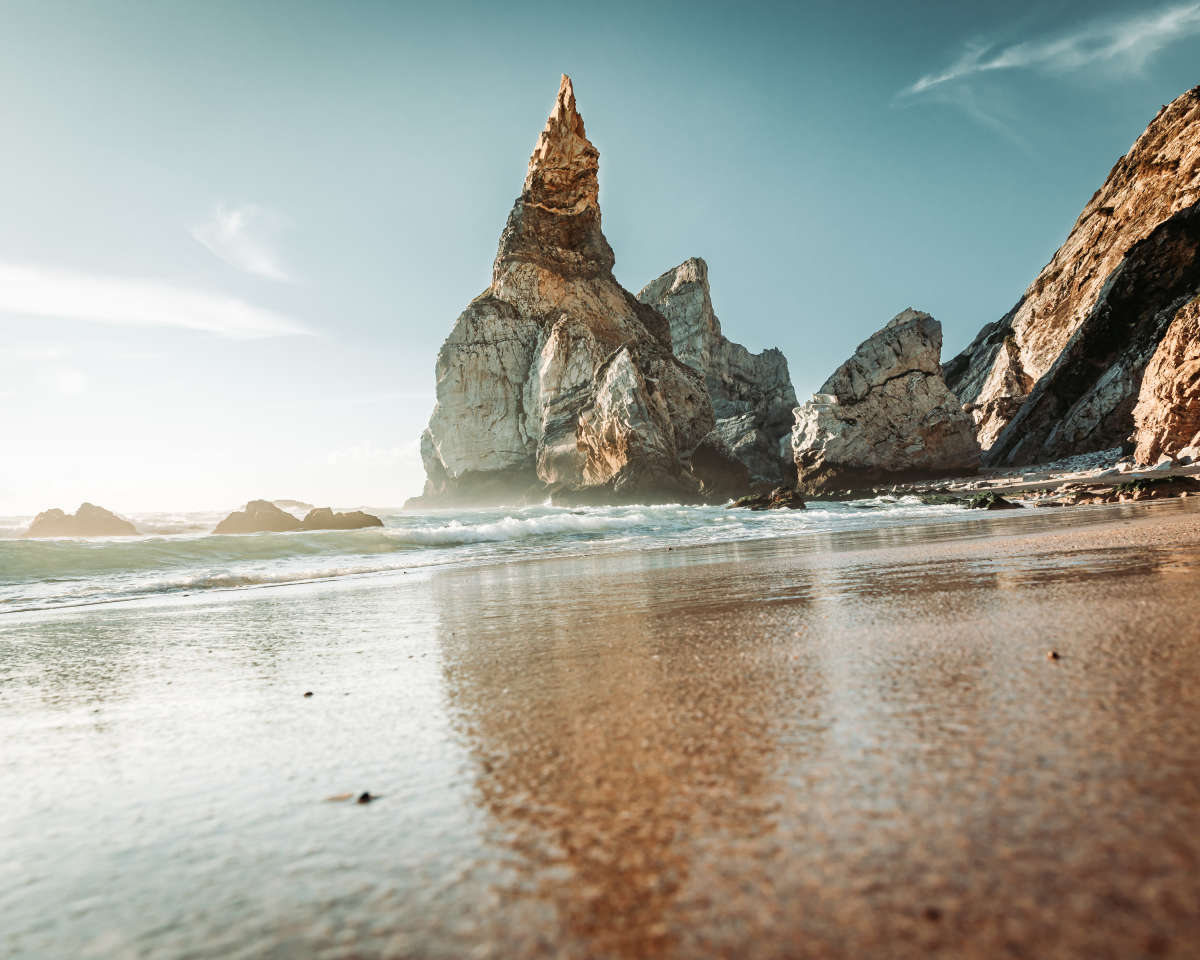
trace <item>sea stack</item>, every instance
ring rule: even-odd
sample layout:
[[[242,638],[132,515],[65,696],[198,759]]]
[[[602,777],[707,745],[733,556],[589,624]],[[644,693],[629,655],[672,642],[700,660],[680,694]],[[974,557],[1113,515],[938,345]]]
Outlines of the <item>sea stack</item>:
[[[746,467],[752,480],[775,482],[792,478],[790,439],[796,397],[784,354],[774,347],[756,354],[726,338],[713,308],[706,261],[692,257],[645,286],[638,294],[638,300],[658,310],[669,322],[675,356],[703,375],[716,422],[711,439],[725,448]]]
[[[799,489],[812,494],[974,471],[979,467],[980,449],[974,435],[973,424],[943,380],[940,369],[941,325],[928,314],[908,308],[862,344],[830,377],[809,402],[796,409],[792,443]]]
[[[1006,316],[984,328],[971,345],[945,366],[946,381],[971,411],[986,463],[995,465],[1036,463],[1113,447],[1126,441],[1134,427],[1133,405],[1143,396],[1141,423],[1156,420],[1147,404],[1167,402],[1174,389],[1142,391],[1143,373],[1168,329],[1200,291],[1200,92],[1198,86],[1163,107],[1088,203],[1061,248]]]
[[[703,376],[673,356],[669,321],[621,287],[612,275],[614,255],[602,232],[598,193],[599,152],[587,138],[570,79],[563,76],[553,109],[530,158],[524,185],[501,236],[490,285],[459,317],[439,353],[436,368],[437,402],[420,445],[427,478],[422,504],[439,505],[523,502],[551,495],[562,501],[694,500],[704,492],[690,458],[715,423]]]
[[[47,510],[37,515],[23,536],[29,538],[136,536],[137,531],[133,524],[108,510],[84,501],[73,515],[56,508]]]

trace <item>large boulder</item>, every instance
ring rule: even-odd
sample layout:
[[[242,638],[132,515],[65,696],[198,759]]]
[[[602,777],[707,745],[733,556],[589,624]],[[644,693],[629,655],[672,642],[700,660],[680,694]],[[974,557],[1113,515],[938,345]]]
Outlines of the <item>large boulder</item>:
[[[439,353],[436,369],[437,402],[420,445],[427,478],[422,505],[525,501],[553,495],[604,501],[684,499],[699,497],[700,486],[687,460],[714,425],[712,406],[701,375],[673,356],[668,320],[623,289],[611,274],[615,258],[602,232],[598,193],[598,150],[588,141],[569,77],[563,76],[553,110],[529,161],[523,192],[515,203],[500,240],[490,285],[459,317]]]
[[[1145,464],[1155,464],[1163,455],[1175,457],[1182,450],[1200,445],[1200,297],[1195,297],[1178,310],[1145,369],[1133,414],[1134,426],[1135,460]]]
[[[132,536],[137,535],[137,530],[132,523],[99,506],[84,501],[75,514],[67,514],[60,509],[55,508],[39,513],[23,536],[32,538]]]
[[[791,475],[792,464],[789,442],[796,399],[784,354],[774,347],[756,354],[725,337],[712,305],[707,264],[703,259],[693,257],[647,284],[638,294],[638,299],[661,313],[669,321],[674,355],[703,375],[715,418],[714,439],[744,464],[753,480],[777,482]]]
[[[1178,231],[1159,232],[1172,219],[1200,202],[1200,86],[1163,107],[1085,207],[1063,245],[1006,316],[984,327],[968,348],[945,365],[947,383],[971,410],[987,464],[1026,464],[1110,447],[1125,437],[1132,425],[1132,405],[1146,360],[1144,332],[1153,328],[1161,338],[1171,303],[1161,299],[1137,308],[1130,303],[1103,305],[1115,293],[1113,281],[1120,272],[1119,285],[1165,290],[1152,276],[1156,269],[1143,244],[1156,234],[1155,244],[1175,245],[1165,272],[1175,269],[1180,260]],[[1137,327],[1135,350],[1118,350],[1119,329],[1104,318],[1107,313]],[[1040,410],[1019,424],[1018,413],[1035,400]],[[1050,421],[1059,414],[1068,417],[1063,430],[1055,431]],[[1053,374],[1055,382],[1033,395],[1043,379]],[[1082,330],[1085,325],[1105,329],[1100,335]],[[1066,365],[1058,363],[1069,351],[1072,357]],[[1126,263],[1140,251],[1140,263]]]
[[[908,308],[858,347],[853,356],[834,372],[811,401],[796,409],[792,443],[800,490],[812,493],[976,471],[980,454],[971,421],[945,383],[940,373],[941,326],[931,315]]]
[[[338,513],[327,507],[311,509],[303,520],[281,509],[272,502],[263,500],[255,500],[247,503],[244,510],[233,512],[219,523],[213,532],[217,534],[244,534],[249,533],[330,530],[343,530],[384,526],[379,518],[361,511]]]

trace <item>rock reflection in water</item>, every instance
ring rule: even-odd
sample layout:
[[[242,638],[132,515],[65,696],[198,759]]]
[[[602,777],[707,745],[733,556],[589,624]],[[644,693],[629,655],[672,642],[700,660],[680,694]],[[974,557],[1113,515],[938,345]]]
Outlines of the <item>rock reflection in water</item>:
[[[816,721],[826,694],[818,659],[795,657],[788,640],[766,622],[758,636],[731,641],[722,631],[729,612],[722,603],[709,603],[697,585],[646,576],[634,566],[614,576],[612,568],[581,559],[537,577],[503,566],[436,581],[451,706],[478,763],[477,800],[491,814],[495,840],[512,851],[508,869],[497,881],[512,914],[502,937],[510,942],[517,928],[575,946],[580,955],[640,956],[678,946],[677,912],[705,910],[711,893],[695,883],[697,871],[719,869],[714,851],[773,847],[777,855],[741,869],[742,896],[766,887],[783,848],[774,839],[782,781],[779,719],[788,718],[788,753],[795,758],[824,733]],[[693,614],[684,620],[675,616],[680,587],[689,590]]]

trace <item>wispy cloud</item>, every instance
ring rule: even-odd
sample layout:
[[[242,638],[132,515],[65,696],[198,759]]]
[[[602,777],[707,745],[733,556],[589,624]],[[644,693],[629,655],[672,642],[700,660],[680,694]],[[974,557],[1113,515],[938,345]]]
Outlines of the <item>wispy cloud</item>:
[[[220,259],[239,270],[254,275],[281,282],[295,282],[275,247],[278,236],[285,224],[284,220],[274,213],[252,203],[235,206],[219,205],[206,221],[190,228],[192,237]]]
[[[312,332],[290,318],[230,296],[183,288],[154,280],[84,273],[61,268],[0,262],[0,314],[63,318],[115,324],[185,328],[240,339],[307,334]]]
[[[1173,42],[1200,34],[1200,2],[1172,5],[1122,18],[1093,20],[1070,32],[1001,46],[977,43],[969,45],[958,59],[942,71],[925,75],[901,92],[901,96],[913,96],[991,72],[1010,70],[1039,70],[1047,72],[1068,72],[1094,65],[1105,65],[1131,71],[1140,70],[1150,57]]]

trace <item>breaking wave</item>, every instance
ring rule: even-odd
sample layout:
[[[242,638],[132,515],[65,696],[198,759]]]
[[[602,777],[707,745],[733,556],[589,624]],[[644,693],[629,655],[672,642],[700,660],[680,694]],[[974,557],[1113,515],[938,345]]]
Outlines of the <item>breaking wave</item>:
[[[877,499],[848,504],[813,504],[808,511],[751,512],[679,505],[576,508],[535,507],[468,511],[380,512],[386,526],[361,530],[227,535],[210,534],[218,514],[147,514],[130,516],[143,535],[131,538],[16,540],[30,518],[0,517],[0,613],[214,590],[228,590],[407,571],[432,565],[496,562],[522,557],[764,538],[845,530],[961,516],[955,508],[922,506],[916,499]]]

